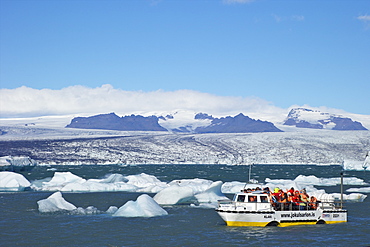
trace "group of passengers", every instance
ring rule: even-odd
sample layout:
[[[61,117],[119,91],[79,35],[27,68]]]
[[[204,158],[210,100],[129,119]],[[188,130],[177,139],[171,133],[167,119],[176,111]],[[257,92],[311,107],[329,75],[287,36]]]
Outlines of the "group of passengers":
[[[275,188],[273,192],[267,187],[263,189],[258,187],[254,189],[247,189],[243,191],[247,193],[251,193],[255,191],[259,191],[262,193],[269,195],[270,201],[275,210],[316,210],[318,202],[316,198],[313,196],[310,197],[307,193],[305,189],[300,190],[295,190],[293,187],[285,192],[279,188]]]

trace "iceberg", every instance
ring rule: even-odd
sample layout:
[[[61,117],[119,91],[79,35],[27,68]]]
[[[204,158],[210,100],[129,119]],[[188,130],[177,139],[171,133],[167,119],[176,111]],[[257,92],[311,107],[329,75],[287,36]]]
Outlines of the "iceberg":
[[[346,170],[364,171],[369,171],[370,169],[370,150],[366,155],[365,159],[364,161],[352,160],[344,160],[343,165],[343,169]]]
[[[167,187],[167,184],[164,182],[162,182],[154,176],[143,173],[136,175],[130,175],[125,177],[127,180],[127,184],[133,185],[137,187],[138,187],[137,192],[150,193],[156,193]]]
[[[37,202],[38,206],[38,210],[43,213],[57,212],[60,211],[70,211],[75,210],[78,208],[65,200],[62,195],[61,192],[56,192],[50,196],[46,199],[41,200]]]
[[[214,181],[203,179],[196,178],[194,179],[188,179],[174,180],[169,183],[169,186],[176,184],[182,187],[189,187],[193,189],[194,194],[200,193],[203,192],[208,189],[213,182]]]
[[[15,171],[24,170],[29,170],[36,166],[37,164],[37,162],[27,156],[3,156],[1,157],[0,158],[0,169],[7,170]]]
[[[348,192],[359,192],[366,193],[370,193],[370,187],[364,187],[360,188],[352,188],[345,190]]]
[[[49,191],[58,191],[62,190],[65,186],[72,183],[75,184],[81,184],[86,181],[86,180],[78,176],[73,174],[70,172],[55,172],[53,177],[50,181],[46,182],[38,183],[33,183],[31,188],[36,190]],[[41,183],[41,188],[36,185],[40,185]]]
[[[160,207],[158,203],[154,201],[155,200],[146,194],[143,194],[138,197],[136,201],[129,201],[117,210],[113,215],[114,216],[125,217],[151,217],[168,215],[168,214],[164,209]]]
[[[341,179],[340,177],[332,178],[316,178],[318,177],[312,175],[310,176],[299,175],[294,181],[298,184],[303,185],[307,185],[328,186],[333,186],[341,184]],[[365,185],[368,183],[365,183],[363,179],[361,179],[354,177],[344,177],[343,180],[343,184],[346,185]]]
[[[362,202],[366,199],[367,195],[365,195],[358,193],[352,193],[350,194],[343,194],[343,200],[347,202]],[[333,193],[332,195],[334,196],[335,200],[340,200],[341,198],[341,194],[339,193]]]
[[[17,173],[11,172],[3,171],[1,172],[0,173],[0,191],[25,191],[23,190],[31,185],[29,181],[22,175]]]
[[[226,200],[230,199],[228,198],[221,192],[221,188],[223,183],[221,181],[218,181],[214,182],[203,192],[196,194],[195,193],[195,197],[199,203],[215,203],[219,200]]]
[[[185,186],[180,186],[177,184],[173,184],[173,185],[162,190],[156,194],[153,198],[158,204],[163,205],[171,205],[188,203],[196,201],[193,190],[192,188]]]

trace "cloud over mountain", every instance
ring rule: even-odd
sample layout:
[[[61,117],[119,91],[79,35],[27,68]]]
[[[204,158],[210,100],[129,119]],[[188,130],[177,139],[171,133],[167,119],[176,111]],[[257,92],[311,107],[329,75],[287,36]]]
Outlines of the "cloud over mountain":
[[[72,86],[58,90],[46,89],[35,89],[23,86],[15,89],[0,89],[0,113],[1,117],[24,117],[49,115],[86,114],[95,114],[111,112],[116,112],[120,114],[158,114],[158,113],[175,111],[179,109],[197,112],[206,112],[217,116],[234,115],[241,112],[258,119],[261,115],[270,118],[277,115],[281,118],[286,112],[286,110],[274,106],[268,101],[255,97],[243,97],[221,96],[190,90],[164,91],[160,90],[150,92],[136,91],[127,91],[113,88],[110,84],[106,84],[96,88],[91,88],[83,86]]]

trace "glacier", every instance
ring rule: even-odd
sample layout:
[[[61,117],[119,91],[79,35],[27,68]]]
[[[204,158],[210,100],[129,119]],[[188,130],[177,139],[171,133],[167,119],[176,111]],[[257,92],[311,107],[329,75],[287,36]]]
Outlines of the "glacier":
[[[118,164],[122,165],[143,164],[226,164],[230,165],[244,164],[342,164],[347,169],[370,169],[369,163],[365,167],[355,162],[363,162],[365,155],[370,149],[370,131],[343,131],[304,129],[276,124],[283,132],[249,133],[212,133],[202,134],[137,131],[120,131],[51,128],[32,126],[0,126],[6,134],[0,135],[0,156],[15,156],[21,153],[32,154],[32,158],[40,165]]]

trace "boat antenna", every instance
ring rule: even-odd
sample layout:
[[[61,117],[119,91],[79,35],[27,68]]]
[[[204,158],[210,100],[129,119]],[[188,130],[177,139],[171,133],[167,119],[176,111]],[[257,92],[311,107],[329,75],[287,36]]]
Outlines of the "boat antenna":
[[[251,172],[253,164],[254,163],[251,163],[249,169],[249,177],[248,182],[251,182]]]
[[[364,170],[364,171],[367,169],[367,165],[368,161],[367,160],[369,156],[370,151],[368,152],[366,153],[368,154],[366,154],[364,162],[362,166]]]
[[[341,198],[340,207],[342,210],[343,206],[343,170],[341,173]]]

